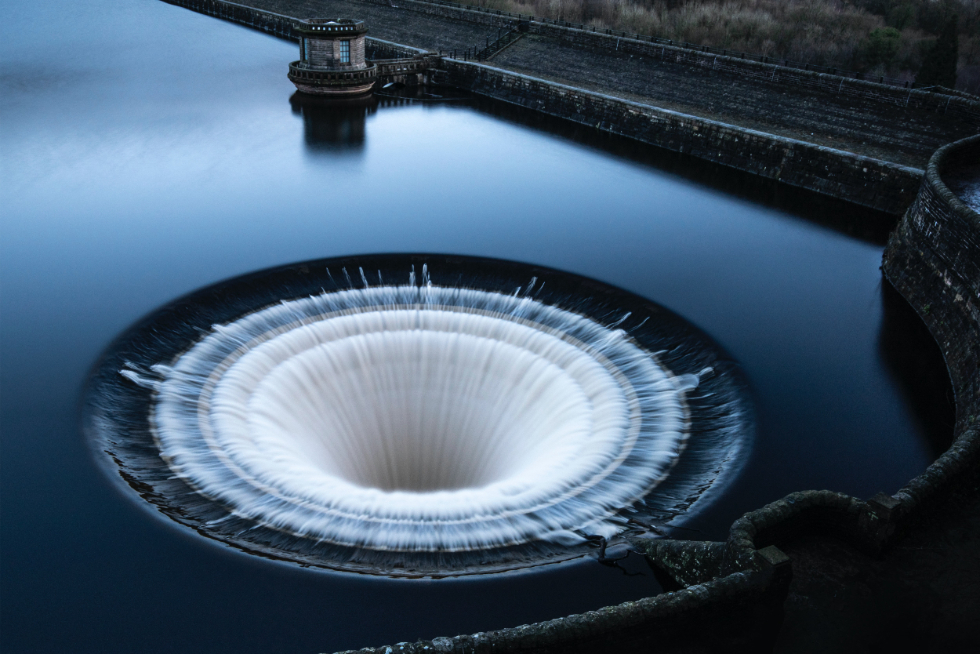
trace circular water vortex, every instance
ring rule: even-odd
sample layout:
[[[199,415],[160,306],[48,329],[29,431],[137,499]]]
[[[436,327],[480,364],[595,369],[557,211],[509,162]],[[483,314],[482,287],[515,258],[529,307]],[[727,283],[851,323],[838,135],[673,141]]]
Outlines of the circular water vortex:
[[[497,571],[579,556],[599,537],[610,539],[692,516],[737,471],[752,433],[744,388],[732,363],[703,335],[675,315],[633,295],[571,274],[501,261],[425,255],[392,255],[312,262],[258,273],[205,289],[166,307],[126,334],[109,352],[91,384],[88,424],[97,447],[109,455],[122,479],[163,513],[201,533],[250,552],[316,566],[402,576],[440,576]]]

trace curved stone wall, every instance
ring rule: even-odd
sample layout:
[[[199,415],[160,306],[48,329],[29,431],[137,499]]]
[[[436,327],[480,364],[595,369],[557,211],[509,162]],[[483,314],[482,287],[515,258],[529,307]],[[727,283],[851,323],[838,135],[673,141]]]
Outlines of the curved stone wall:
[[[944,179],[956,170],[980,163],[980,134],[948,145],[937,151],[930,160],[917,198],[906,214],[903,224],[905,237],[929,248],[938,259],[972,289],[974,300],[980,288],[980,215],[947,187]]]
[[[883,262],[883,271],[888,279],[916,310],[940,345],[949,370],[956,401],[956,421],[953,446],[924,473],[914,479],[896,495],[908,512],[923,504],[964,467],[976,461],[980,447],[980,215],[953,193],[943,181],[943,176],[956,169],[980,161],[980,134],[948,145],[937,151],[929,162],[918,196],[891,237]]]

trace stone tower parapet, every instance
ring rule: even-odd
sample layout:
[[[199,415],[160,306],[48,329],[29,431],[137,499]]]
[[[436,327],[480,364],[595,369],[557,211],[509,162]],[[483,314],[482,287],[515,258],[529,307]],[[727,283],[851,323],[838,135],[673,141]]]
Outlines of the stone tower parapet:
[[[337,18],[316,18],[298,21],[293,28],[298,38],[300,49],[300,59],[290,64],[288,77],[301,92],[318,95],[347,96],[367,93],[372,89],[376,80],[376,66],[366,63],[364,42],[367,29],[363,21]]]

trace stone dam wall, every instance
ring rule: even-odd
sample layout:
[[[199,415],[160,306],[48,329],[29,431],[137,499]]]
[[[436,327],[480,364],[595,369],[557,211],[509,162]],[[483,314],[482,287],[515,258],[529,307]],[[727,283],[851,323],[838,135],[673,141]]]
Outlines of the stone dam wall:
[[[980,457],[980,215],[952,192],[943,181],[945,175],[961,167],[980,162],[980,134],[946,146],[937,151],[929,163],[917,197],[890,238],[883,260],[883,270],[888,280],[913,306],[941,347],[949,370],[956,402],[955,443],[945,454],[897,495],[906,505],[915,506],[928,501],[949,476],[954,476],[969,466],[976,466]]]
[[[980,130],[980,101],[956,94],[898,87],[844,76],[781,66],[776,62],[761,62],[730,55],[724,55],[666,44],[653,37],[644,40],[638,35],[590,30],[536,20],[529,16],[521,19],[505,12],[471,7],[430,3],[422,0],[403,0],[398,6],[419,13],[497,28],[518,29],[527,33],[541,35],[585,49],[613,51],[650,56],[769,82],[775,86],[868,99],[887,105],[921,109],[938,113],[960,116]],[[292,28],[293,18],[221,0],[163,0],[169,3],[252,27],[285,38],[297,40]],[[373,4],[391,6],[390,0],[360,0]]]
[[[483,64],[444,59],[438,65],[446,74],[433,73],[434,80],[493,98],[702,159],[890,213],[898,213],[911,203],[921,177],[921,171],[796,140],[752,130],[506,71]]]
[[[923,171],[826,147],[630,101],[511,72],[484,64],[430,56],[421,67],[430,69],[429,81],[456,86],[485,96],[687,154],[773,180],[897,215],[912,202]],[[165,0],[170,3],[293,40],[292,18],[219,0]],[[511,26],[515,21],[510,17],[415,1],[412,8],[438,15],[449,14],[485,21],[490,25]],[[421,50],[367,37],[370,55],[387,59],[422,56]],[[624,40],[612,36],[531,22],[532,29],[553,30],[617,49]],[[890,93],[898,92],[926,103],[934,95],[918,91],[906,92],[883,85],[847,80],[850,89],[876,88],[891,102]],[[729,58],[728,64],[736,62],[790,76],[819,79],[831,76]],[[962,106],[965,100],[943,95],[944,109]],[[674,47],[672,57],[696,57],[700,54]],[[634,41],[634,47],[650,47],[663,52],[665,47]],[[975,104],[977,121],[980,125],[980,102]]]

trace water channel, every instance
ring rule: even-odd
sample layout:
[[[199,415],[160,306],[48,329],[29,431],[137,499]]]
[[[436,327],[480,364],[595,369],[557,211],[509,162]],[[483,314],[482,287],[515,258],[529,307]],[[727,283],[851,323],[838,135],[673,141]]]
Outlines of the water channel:
[[[557,617],[659,592],[660,585],[641,561],[627,561],[630,575],[587,559],[527,571],[458,580],[401,580],[325,572],[251,557],[180,528],[120,490],[98,466],[81,431],[82,391],[89,374],[114,338],[157,307],[209,284],[256,270],[310,259],[367,253],[436,252],[506,259],[547,266],[597,279],[662,304],[705,331],[743,367],[756,409],[756,441],[742,474],[680,537],[721,540],[736,517],[794,490],[826,488],[863,496],[894,491],[943,451],[951,423],[951,402],[938,350],[878,271],[888,217],[476,98],[439,102],[391,100],[336,111],[298,99],[284,72],[296,45],[153,0],[33,3],[17,0],[4,8],[0,89],[0,188],[2,192],[0,373],[2,417],[2,643],[4,652],[167,652],[171,651],[320,652],[498,628]]]

